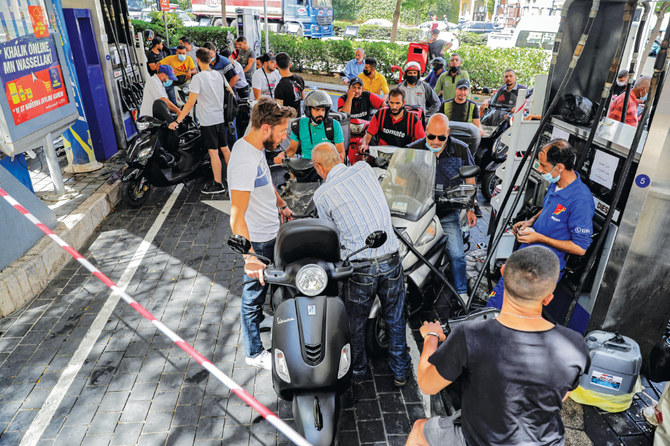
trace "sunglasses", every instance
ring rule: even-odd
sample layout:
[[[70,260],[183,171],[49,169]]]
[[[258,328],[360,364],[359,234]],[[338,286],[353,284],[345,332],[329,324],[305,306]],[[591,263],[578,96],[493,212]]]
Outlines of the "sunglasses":
[[[447,136],[445,135],[439,135],[427,134],[426,137],[429,140],[434,140],[436,137],[439,141],[444,142],[447,138]]]

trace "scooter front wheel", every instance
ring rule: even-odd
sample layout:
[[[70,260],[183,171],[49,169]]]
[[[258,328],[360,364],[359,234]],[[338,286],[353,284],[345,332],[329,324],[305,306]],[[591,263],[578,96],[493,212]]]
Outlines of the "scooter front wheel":
[[[502,183],[502,180],[496,176],[495,171],[485,172],[481,185],[481,190],[482,194],[486,201],[490,202],[490,201],[495,194],[495,189],[498,185]]]
[[[122,197],[124,202],[131,207],[138,208],[142,206],[149,198],[151,191],[151,187],[148,181],[145,177],[141,177],[129,181],[122,184]]]

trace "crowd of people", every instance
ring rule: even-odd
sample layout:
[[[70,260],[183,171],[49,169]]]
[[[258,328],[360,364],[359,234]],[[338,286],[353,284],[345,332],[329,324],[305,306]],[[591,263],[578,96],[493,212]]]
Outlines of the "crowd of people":
[[[227,165],[227,182],[231,201],[230,222],[233,233],[251,240],[252,252],[272,259],[279,225],[294,215],[274,186],[268,162],[281,163],[284,158],[299,156],[312,160],[316,173],[323,181],[313,196],[319,218],[330,220],[338,228],[343,258],[362,246],[367,234],[380,230],[393,235],[391,215],[376,175],[368,163],[348,163],[341,122],[329,116],[334,104],[327,93],[318,89],[305,94],[305,81],[291,70],[291,58],[287,53],[256,55],[242,36],[235,41],[235,52],[219,51],[210,42],[198,47],[182,36],[175,55],[165,55],[161,39],[153,39],[147,58],[150,74],[140,115],[151,115],[154,101],[163,100],[177,116],[168,128],[175,130],[195,106],[203,143],[209,151],[214,180],[201,191],[207,194],[225,193],[221,156]],[[566,395],[576,387],[580,375],[588,368],[588,357],[582,336],[542,318],[542,307],[550,302],[567,254],[583,255],[590,244],[593,199],[573,168],[575,155],[566,140],[552,140],[540,152],[538,169],[551,184],[542,210],[528,221],[518,223],[513,229],[522,247],[508,259],[500,282],[488,303],[500,309],[499,318],[457,326],[446,341],[439,323],[425,323],[420,331],[425,341],[417,372],[422,391],[434,394],[458,379],[463,383],[462,412],[454,416],[416,421],[407,444],[448,444],[561,444],[563,433],[559,412]],[[470,123],[481,130],[480,106],[469,99],[471,84],[459,54],[451,54],[447,68],[442,49],[431,61],[432,72],[422,80],[420,64],[407,62],[402,83],[391,90],[385,77],[376,71],[377,61],[359,48],[341,75],[348,91],[336,100],[336,108],[353,118],[370,122],[358,150],[364,153],[372,143],[430,151],[436,158],[435,184],[443,189],[458,184],[458,168],[474,164],[472,148],[450,135],[449,121]],[[369,379],[365,345],[365,324],[375,297],[380,297],[389,337],[389,363],[396,387],[404,386],[413,369],[407,352],[403,269],[395,236],[380,247],[367,249],[351,257],[357,271],[341,288],[352,331],[352,383],[357,386]],[[241,316],[246,363],[271,370],[273,358],[260,341],[260,326],[267,289],[263,274],[266,265],[253,254],[245,255]],[[456,291],[464,297],[468,292],[459,211],[438,206],[436,212],[447,238],[446,250]],[[493,104],[514,105],[520,88],[513,69],[504,71],[504,83],[481,109]],[[240,112],[232,123],[223,118],[226,91],[240,101]],[[190,83],[188,98],[180,109],[174,99],[174,84]],[[643,99],[649,85],[641,79],[631,94]],[[475,208],[466,210],[470,228],[478,222]],[[284,142],[288,145],[274,159],[266,157]],[[536,357],[551,358],[539,365]]]

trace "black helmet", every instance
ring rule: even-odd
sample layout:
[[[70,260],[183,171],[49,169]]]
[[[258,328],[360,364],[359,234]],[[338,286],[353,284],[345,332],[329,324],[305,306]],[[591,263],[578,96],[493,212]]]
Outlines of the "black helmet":
[[[329,95],[325,91],[321,90],[314,90],[306,95],[304,104],[305,106],[305,115],[311,119],[312,118],[311,111],[312,107],[323,107],[326,111],[324,119],[328,117],[328,114],[332,106],[332,102]]]

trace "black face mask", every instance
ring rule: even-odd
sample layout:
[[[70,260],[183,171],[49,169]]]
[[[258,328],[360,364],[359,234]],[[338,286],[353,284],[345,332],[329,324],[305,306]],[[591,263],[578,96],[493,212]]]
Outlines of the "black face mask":
[[[390,113],[394,116],[396,116],[400,114],[403,110],[403,106],[396,111],[392,110],[394,109],[389,108]]]
[[[372,71],[366,70],[363,71],[363,72],[365,76],[370,76],[371,72]]]
[[[442,65],[435,66],[434,64],[433,68],[435,72],[437,72],[443,70],[444,66]]]
[[[455,74],[459,71],[459,67],[451,67],[450,69],[450,73]]]
[[[413,84],[417,83],[419,77],[417,76],[414,75],[410,76],[406,76],[405,78],[409,84]]]

